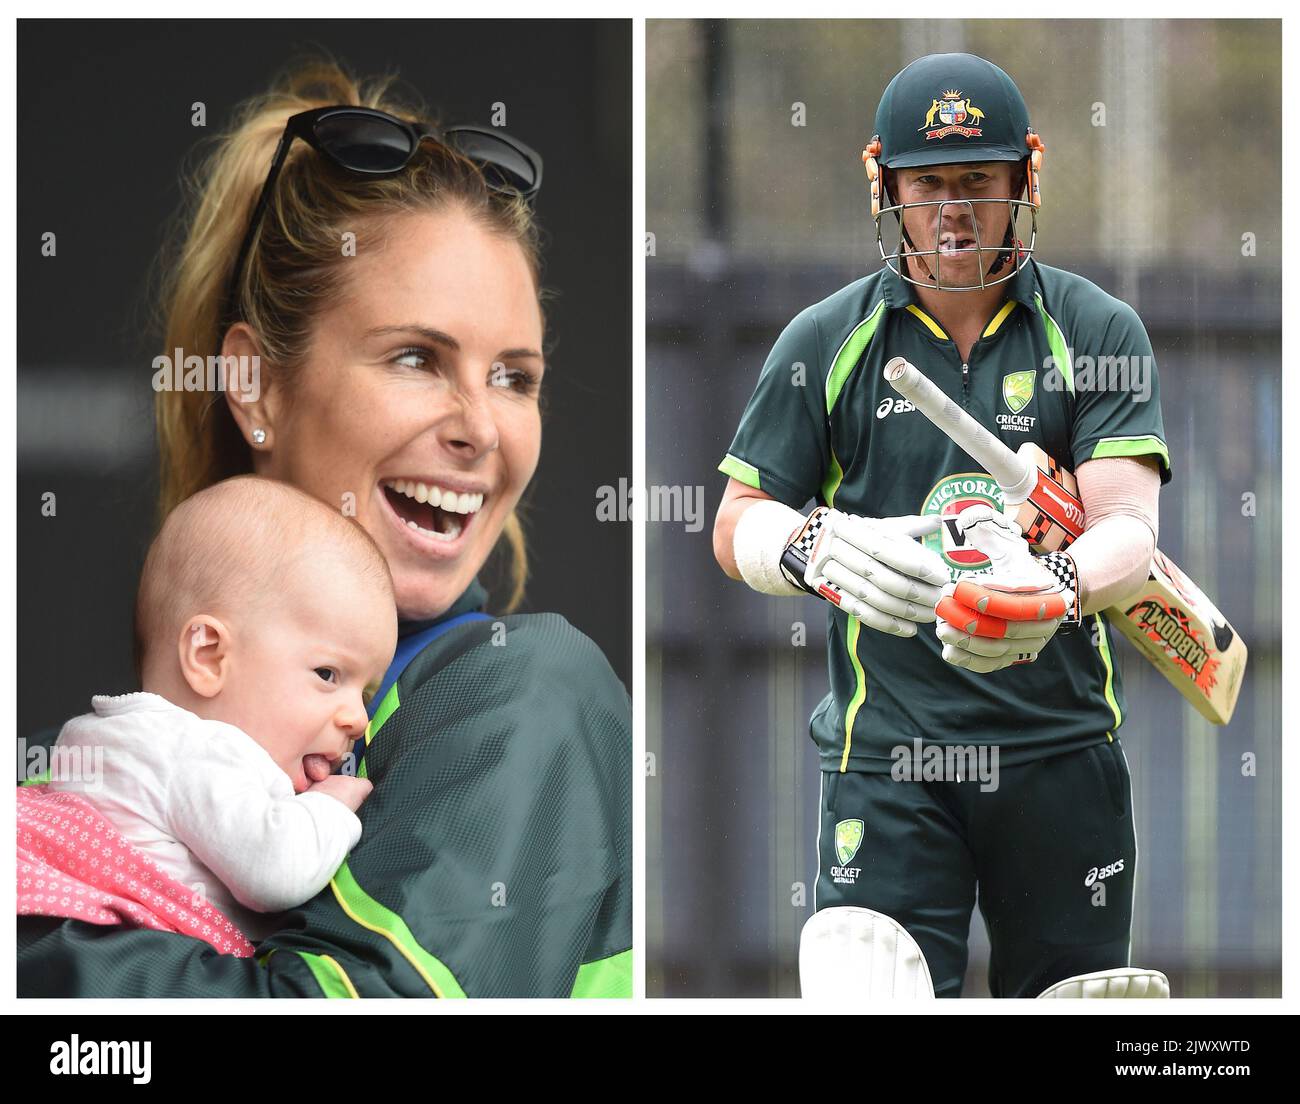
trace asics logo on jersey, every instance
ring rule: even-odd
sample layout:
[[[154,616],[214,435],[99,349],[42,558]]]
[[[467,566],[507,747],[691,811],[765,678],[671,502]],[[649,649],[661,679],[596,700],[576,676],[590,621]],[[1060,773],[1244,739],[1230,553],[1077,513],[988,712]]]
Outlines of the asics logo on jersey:
[[[901,398],[884,398],[876,409],[875,415],[878,420],[883,419],[892,413],[903,413],[915,411],[915,406],[911,401]]]

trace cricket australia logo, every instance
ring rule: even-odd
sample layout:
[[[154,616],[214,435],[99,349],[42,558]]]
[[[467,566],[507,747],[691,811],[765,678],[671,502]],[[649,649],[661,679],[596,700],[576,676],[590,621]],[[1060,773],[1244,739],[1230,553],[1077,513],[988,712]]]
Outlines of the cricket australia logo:
[[[837,823],[835,827],[834,846],[839,865],[831,867],[830,873],[835,884],[855,885],[861,868],[848,866],[858,852],[864,837],[864,821],[860,819],[847,819]]]
[[[1034,397],[1036,370],[1024,370],[1007,374],[1002,380],[1002,398],[1010,414],[998,413],[997,420],[999,429],[1028,433],[1034,426],[1036,418],[1022,413]]]
[[[968,138],[982,135],[982,128],[978,126],[964,126],[968,119],[976,124],[984,120],[984,112],[975,106],[957,90],[946,90],[940,97],[933,100],[926,114],[924,125],[917,129],[926,131],[926,140],[942,139],[955,134]],[[935,127],[936,119],[943,126]]]
[[[838,822],[835,829],[835,846],[837,858],[842,865],[851,862],[860,848],[864,834],[864,821],[860,819],[851,819]]]
[[[940,530],[921,538],[922,544],[941,555],[955,581],[967,573],[987,569],[990,564],[989,557],[969,544],[966,537],[958,531],[956,520],[961,511],[972,505],[990,505],[1001,513],[1004,507],[1002,490],[993,478],[983,473],[961,473],[942,478],[926,496],[919,512],[925,515],[939,515],[943,521]]]

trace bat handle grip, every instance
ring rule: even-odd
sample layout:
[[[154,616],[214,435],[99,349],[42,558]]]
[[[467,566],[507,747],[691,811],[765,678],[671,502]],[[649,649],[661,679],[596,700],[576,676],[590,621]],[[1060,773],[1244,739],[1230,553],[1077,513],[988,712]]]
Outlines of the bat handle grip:
[[[1005,505],[1011,506],[1024,502],[1037,486],[1037,468],[1007,446],[1003,441],[981,425],[905,358],[895,356],[885,366],[884,377],[893,389],[913,402],[916,408],[987,471],[1003,489]]]

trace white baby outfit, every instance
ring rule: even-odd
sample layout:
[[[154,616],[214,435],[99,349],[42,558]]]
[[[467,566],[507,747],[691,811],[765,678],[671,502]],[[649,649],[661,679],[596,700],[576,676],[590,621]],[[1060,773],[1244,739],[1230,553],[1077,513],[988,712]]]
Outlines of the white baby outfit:
[[[240,728],[220,721],[202,719],[153,693],[92,697],[93,712],[69,720],[61,731],[55,748],[80,749],[82,780],[59,780],[57,750],[51,788],[80,793],[91,802],[131,844],[154,861],[167,875],[200,891],[255,943],[277,929],[272,915],[305,902],[326,886],[362,834],[358,816],[335,798],[315,791],[296,795],[289,777],[262,747]],[[102,749],[102,778],[89,778],[85,764],[97,763],[97,749]]]

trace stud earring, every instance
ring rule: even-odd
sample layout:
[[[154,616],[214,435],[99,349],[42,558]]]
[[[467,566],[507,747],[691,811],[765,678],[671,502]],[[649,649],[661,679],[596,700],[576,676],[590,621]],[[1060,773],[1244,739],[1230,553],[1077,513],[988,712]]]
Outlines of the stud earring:
[[[252,432],[252,437],[255,444],[260,445],[264,444],[267,438],[267,435],[265,430],[261,428],[255,428]]]

